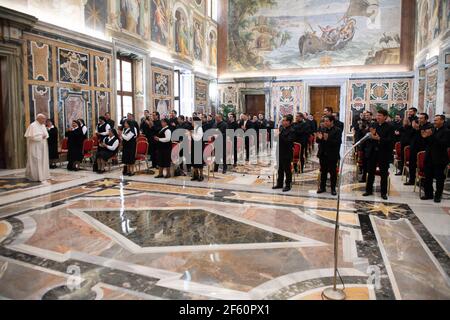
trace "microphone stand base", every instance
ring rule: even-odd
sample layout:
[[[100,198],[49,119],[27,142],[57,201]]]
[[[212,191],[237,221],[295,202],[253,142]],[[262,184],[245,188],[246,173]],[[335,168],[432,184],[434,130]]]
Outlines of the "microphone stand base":
[[[322,297],[327,300],[332,300],[339,301],[346,300],[346,295],[344,291],[345,290],[330,288],[328,288],[324,290],[322,294]]]

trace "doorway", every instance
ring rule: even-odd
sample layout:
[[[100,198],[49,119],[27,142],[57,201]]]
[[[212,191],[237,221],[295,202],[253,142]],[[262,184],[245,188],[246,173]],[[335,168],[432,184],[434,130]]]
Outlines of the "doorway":
[[[335,112],[340,112],[340,101],[341,87],[310,87],[310,112],[314,117],[314,118],[319,124],[323,115],[323,111],[325,107],[332,107]]]
[[[253,116],[257,116],[260,114],[265,114],[266,106],[265,107],[266,98],[265,94],[247,94],[246,96],[245,94],[245,99],[246,113],[249,115]]]
[[[5,120],[5,116],[4,111],[6,108],[6,93],[7,91],[5,87],[6,85],[5,77],[6,57],[0,57],[0,132],[5,133],[5,127],[4,129]],[[0,169],[6,169],[6,152],[5,148],[4,133],[0,138]]]

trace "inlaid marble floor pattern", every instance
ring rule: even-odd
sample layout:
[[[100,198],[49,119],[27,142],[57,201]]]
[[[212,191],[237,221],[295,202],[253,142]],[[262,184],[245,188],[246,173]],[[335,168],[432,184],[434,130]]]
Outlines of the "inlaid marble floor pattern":
[[[52,182],[42,185],[30,184],[23,180],[23,170],[0,173],[0,203],[0,299],[102,299],[106,300],[177,299],[197,300],[210,299],[286,299],[300,300],[321,299],[321,290],[332,284],[334,227],[336,198],[329,195],[316,196],[318,164],[312,159],[303,174],[296,177],[297,185],[290,194],[272,191],[271,166],[236,167],[227,177],[219,174],[208,182],[195,183],[184,177],[162,181],[145,174],[123,179],[117,170],[102,176],[85,171],[70,174],[61,169],[52,172]],[[339,240],[339,270],[349,299],[357,300],[412,299],[450,299],[450,265],[449,250],[450,226],[449,201],[445,200],[441,205],[420,202],[410,189],[405,189],[397,176],[392,178],[392,196],[388,202],[380,202],[377,196],[363,200],[361,185],[355,182],[353,167],[350,163],[345,174]]]

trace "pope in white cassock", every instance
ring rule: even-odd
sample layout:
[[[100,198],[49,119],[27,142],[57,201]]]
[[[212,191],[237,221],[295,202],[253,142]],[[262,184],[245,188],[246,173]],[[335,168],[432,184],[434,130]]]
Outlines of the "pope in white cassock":
[[[27,165],[25,175],[28,180],[38,182],[42,182],[50,179],[49,166],[48,144],[47,140],[49,136],[45,125],[46,117],[45,115],[40,114],[36,116],[36,121],[29,126],[25,134],[25,138],[27,139]]]

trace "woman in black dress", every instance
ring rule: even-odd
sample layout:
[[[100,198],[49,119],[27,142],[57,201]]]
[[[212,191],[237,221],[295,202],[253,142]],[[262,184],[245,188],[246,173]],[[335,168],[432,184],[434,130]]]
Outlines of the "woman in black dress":
[[[203,143],[203,131],[201,119],[198,117],[193,117],[193,124],[194,128],[191,132],[191,161],[193,169],[193,176],[191,181],[197,181],[201,182],[204,181],[203,168],[204,168],[203,155],[204,144]],[[201,152],[201,153],[196,156],[196,152]]]
[[[46,126],[48,131],[49,137],[47,141],[48,141],[49,158],[50,162],[50,169],[54,169],[58,166],[55,165],[59,158],[58,149],[58,130],[54,125],[54,121],[51,119],[47,119],[46,122]]]
[[[108,160],[116,154],[119,148],[120,142],[119,137],[115,129],[110,129],[108,132],[108,137],[105,138],[103,142],[101,142],[99,146],[102,146],[101,150],[97,152],[97,158],[96,156],[97,163],[98,173],[101,174],[105,172],[105,166]]]
[[[82,119],[78,119],[79,124],[80,122],[81,129],[86,140],[88,137],[88,129],[86,125],[85,126],[85,121]]]
[[[124,175],[133,176],[134,174],[134,168],[136,157],[136,141],[138,134],[136,127],[127,119],[124,123],[124,129],[122,133],[123,149],[122,162],[126,167],[126,172],[124,169]]]
[[[67,130],[66,135],[68,139],[68,155],[67,153],[68,164],[67,169],[70,171],[78,171],[80,166],[80,162],[82,161],[83,157],[83,145],[85,137],[82,131],[81,125],[78,121],[74,120],[72,123],[72,127]]]
[[[168,120],[164,118],[161,122],[162,128],[154,138],[157,143],[157,152],[158,160],[159,174],[154,178],[170,178],[170,167],[172,162],[171,160],[172,146],[171,137],[171,133],[170,129],[168,125]],[[166,169],[166,176],[164,176],[164,169]]]

